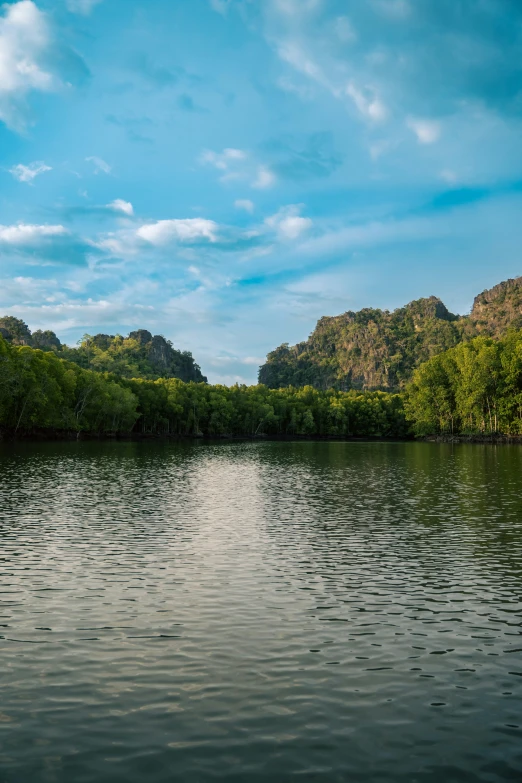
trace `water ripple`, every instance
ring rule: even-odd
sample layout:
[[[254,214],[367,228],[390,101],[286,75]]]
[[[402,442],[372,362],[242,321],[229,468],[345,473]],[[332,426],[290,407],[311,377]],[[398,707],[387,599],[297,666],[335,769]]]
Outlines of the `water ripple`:
[[[0,780],[4,783],[133,783],[137,781],[284,781],[296,776],[318,781],[441,783],[516,781],[522,780],[522,604],[522,448],[426,444],[270,443],[240,444],[76,443],[3,446],[0,450],[0,577],[3,591],[0,613]]]

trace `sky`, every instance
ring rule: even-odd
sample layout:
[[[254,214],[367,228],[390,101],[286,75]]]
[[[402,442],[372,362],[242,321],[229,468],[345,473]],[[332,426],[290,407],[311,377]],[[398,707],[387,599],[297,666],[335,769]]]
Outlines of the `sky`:
[[[306,340],[319,317],[367,307],[395,308],[419,297],[438,295],[452,312],[469,313],[475,294],[522,271],[522,3],[517,0],[39,0],[22,0],[0,5],[0,313],[22,318],[33,329],[53,329],[63,342],[73,345],[86,333],[125,334],[138,327],[162,334],[181,350],[190,350],[212,383],[255,382],[266,353],[282,343]]]

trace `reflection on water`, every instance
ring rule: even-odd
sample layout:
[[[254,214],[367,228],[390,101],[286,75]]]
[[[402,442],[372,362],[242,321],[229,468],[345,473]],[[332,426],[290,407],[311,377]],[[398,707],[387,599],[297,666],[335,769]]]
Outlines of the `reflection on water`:
[[[285,781],[295,776],[316,781],[439,783],[522,780],[522,494],[522,449],[508,447],[365,443],[257,443],[253,444],[79,443],[3,446],[0,452],[0,577],[3,588],[0,621],[0,782],[5,783],[118,783],[178,781]]]

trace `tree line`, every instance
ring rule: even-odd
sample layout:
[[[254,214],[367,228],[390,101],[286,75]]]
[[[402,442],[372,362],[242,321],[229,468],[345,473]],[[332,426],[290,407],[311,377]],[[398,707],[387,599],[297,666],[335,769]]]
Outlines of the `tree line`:
[[[228,387],[172,378],[151,379],[122,377],[110,372],[97,372],[61,358],[57,353],[8,343],[0,335],[0,428],[9,433],[30,433],[36,429],[102,433],[133,433],[176,436],[241,437],[271,436],[350,437],[405,437],[412,433],[418,436],[437,434],[495,434],[522,435],[522,331],[510,331],[501,340],[479,337],[450,349],[424,362],[414,373],[412,381],[401,395],[380,391],[359,391],[319,390],[311,386],[271,389],[264,385]]]
[[[509,435],[522,435],[522,331],[511,330],[500,341],[487,337],[478,337],[435,356],[417,368],[405,394],[405,412],[415,434],[420,436],[434,434],[480,434],[499,433]]]
[[[240,436],[253,437],[263,435],[288,436],[378,436],[401,437],[408,433],[402,397],[384,392],[358,392],[320,391],[310,386],[302,388],[270,389],[262,385],[253,386],[237,385],[230,387],[183,381],[174,378],[153,380],[123,378],[114,374],[96,372],[60,358],[55,352],[10,344],[0,337],[0,427],[11,433],[29,433],[36,428],[60,430],[190,436]]]

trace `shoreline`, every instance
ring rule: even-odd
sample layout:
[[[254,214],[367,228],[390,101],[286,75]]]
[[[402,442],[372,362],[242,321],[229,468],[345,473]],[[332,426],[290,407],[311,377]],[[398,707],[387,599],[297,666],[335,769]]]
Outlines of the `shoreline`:
[[[422,438],[425,442],[438,443],[461,444],[476,444],[511,445],[515,444],[522,445],[522,435],[505,435],[498,433],[494,433],[489,435],[438,435],[426,436]]]
[[[161,434],[145,433],[118,433],[112,432],[96,433],[92,432],[33,428],[30,432],[14,432],[0,429],[0,443],[38,442],[111,441],[141,442],[150,441],[196,441],[213,442],[217,441],[236,442],[277,442],[404,442],[462,444],[522,445],[522,435],[504,435],[500,434],[480,435],[431,435],[418,438],[411,436],[346,436],[324,435],[196,435]]]
[[[28,432],[21,432],[15,433],[0,429],[0,443],[53,441],[57,442],[88,441],[174,441],[178,442],[189,441],[249,441],[253,442],[276,441],[288,442],[297,441],[355,442],[411,442],[415,440],[412,436],[401,437],[395,436],[345,436],[323,435],[201,435],[158,434],[148,433],[116,433],[112,432],[98,433],[79,431],[35,429]]]

